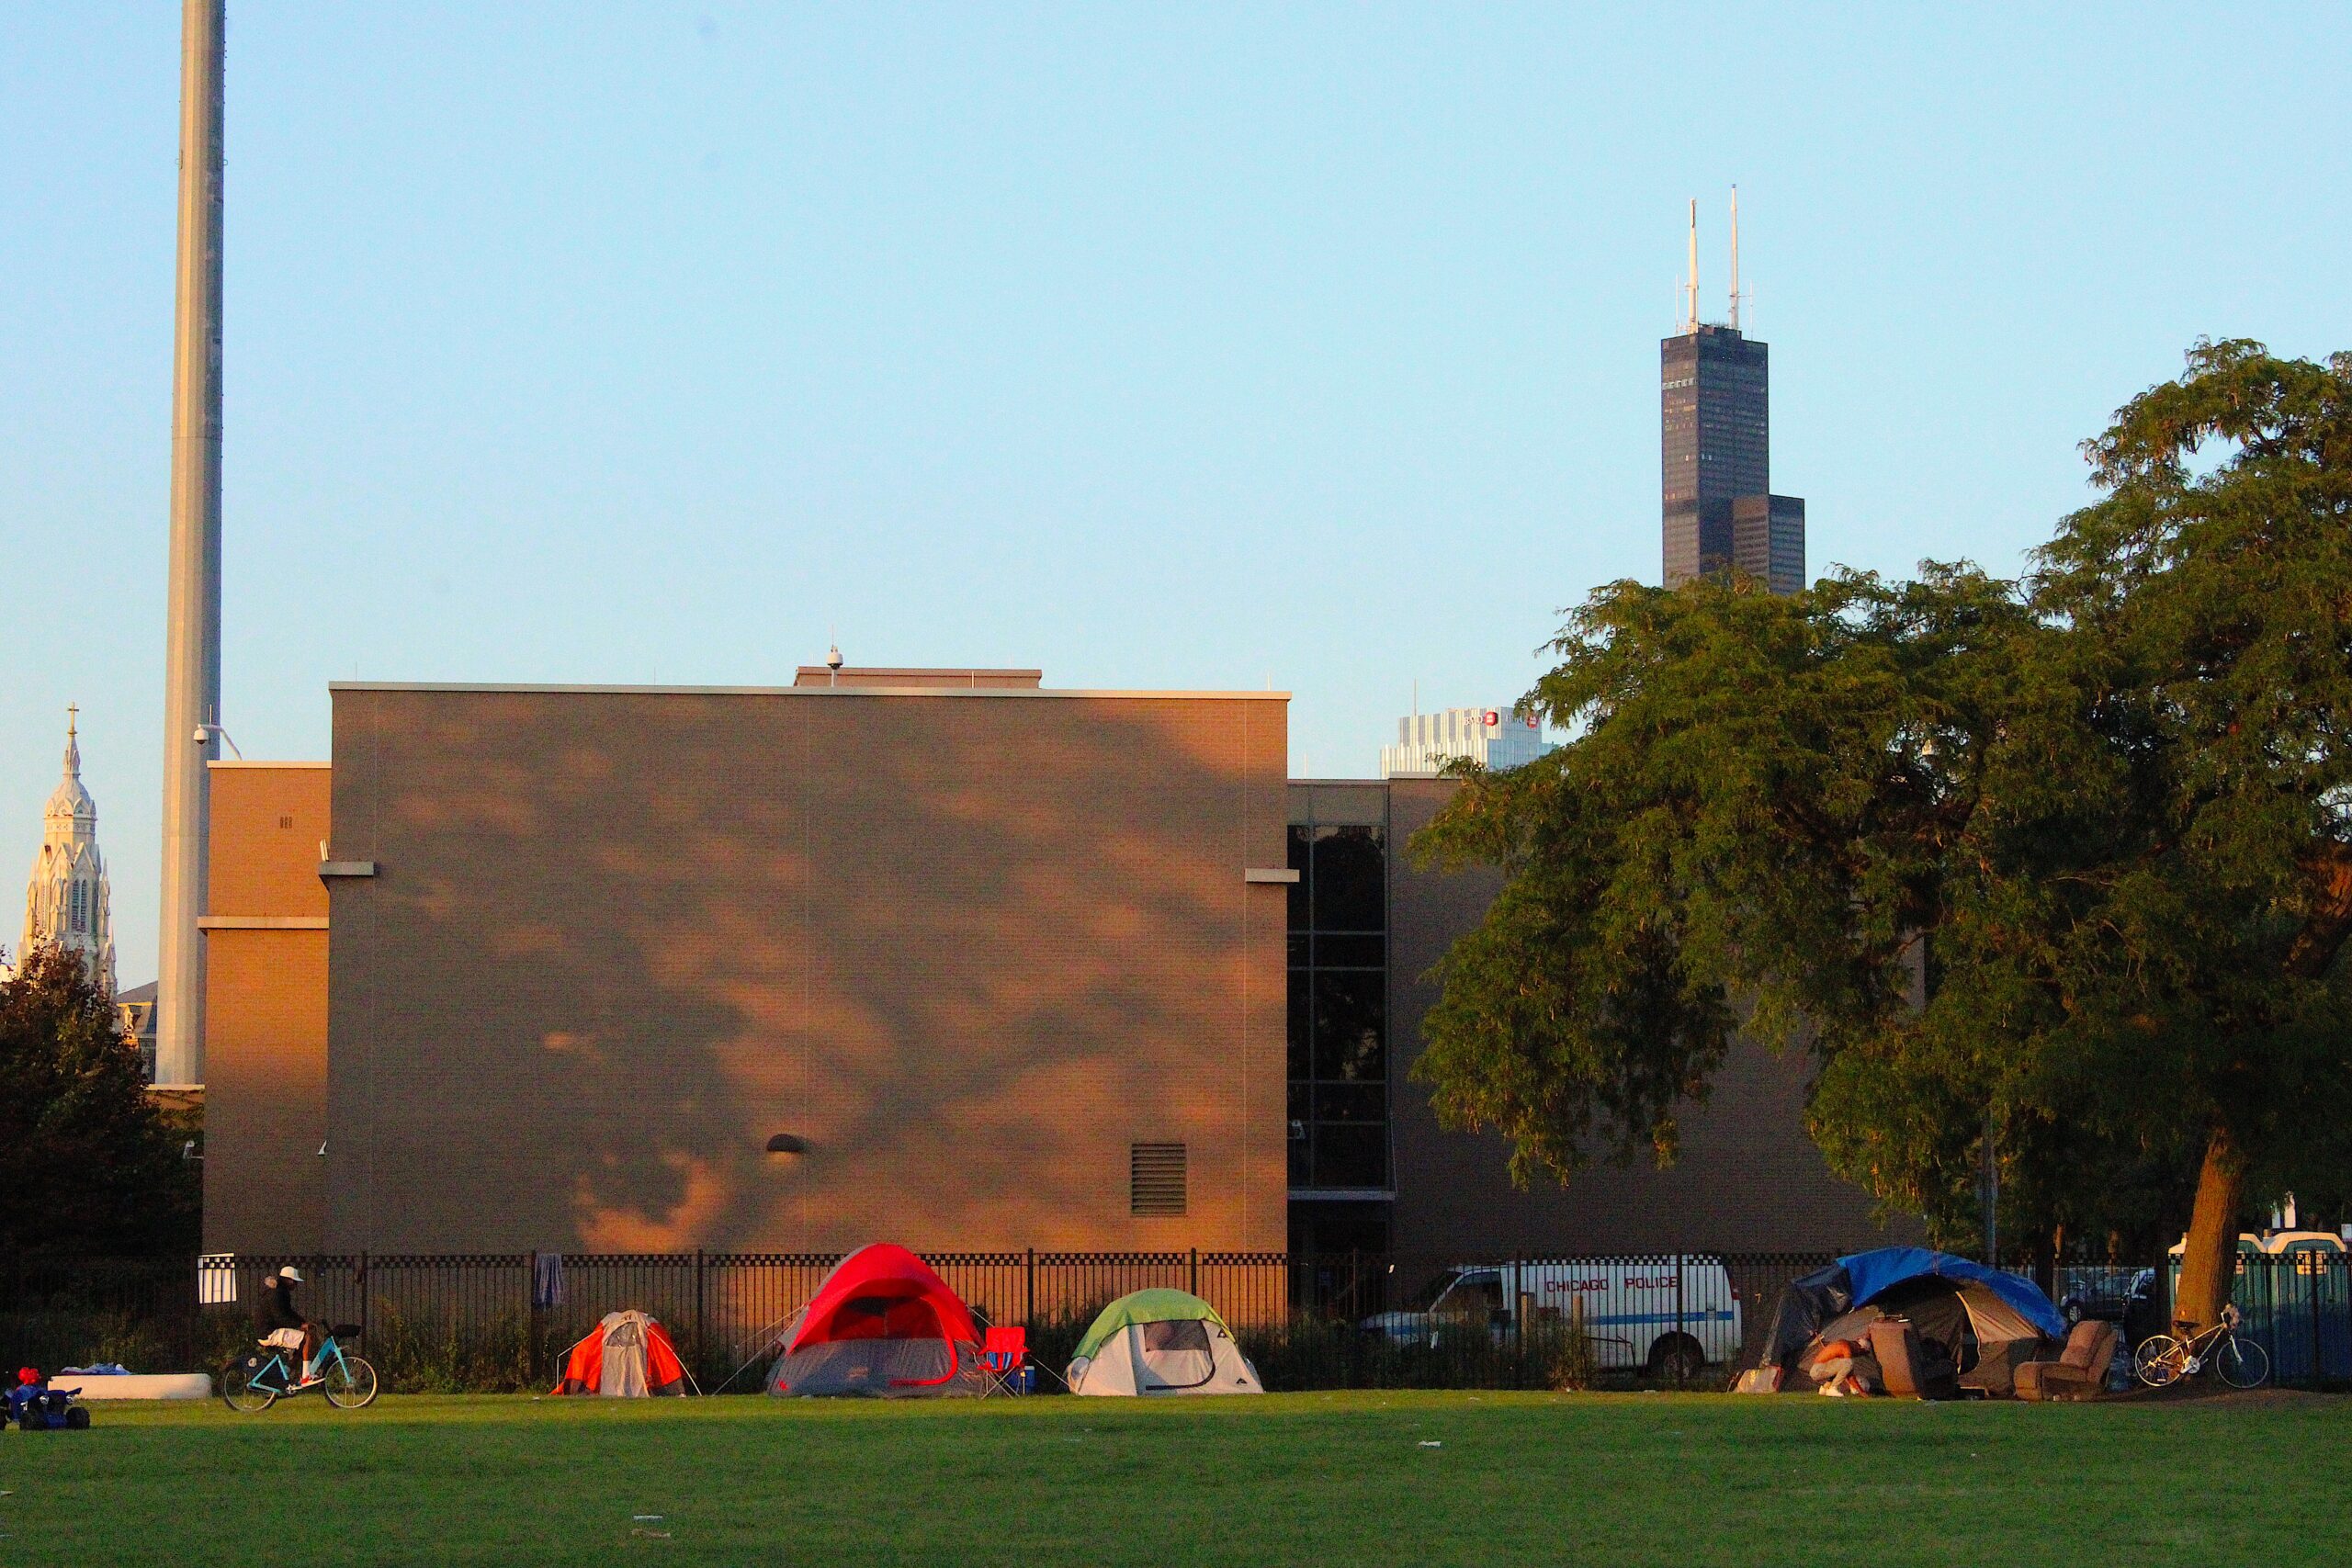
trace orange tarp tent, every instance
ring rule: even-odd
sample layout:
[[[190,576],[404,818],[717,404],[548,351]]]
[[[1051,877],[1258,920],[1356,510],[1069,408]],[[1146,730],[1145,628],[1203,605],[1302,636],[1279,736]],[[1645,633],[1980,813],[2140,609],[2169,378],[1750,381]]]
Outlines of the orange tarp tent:
[[[554,1394],[628,1397],[683,1395],[686,1391],[686,1374],[668,1334],[659,1321],[639,1311],[621,1311],[606,1314],[600,1324],[570,1350],[562,1380],[553,1391]]]

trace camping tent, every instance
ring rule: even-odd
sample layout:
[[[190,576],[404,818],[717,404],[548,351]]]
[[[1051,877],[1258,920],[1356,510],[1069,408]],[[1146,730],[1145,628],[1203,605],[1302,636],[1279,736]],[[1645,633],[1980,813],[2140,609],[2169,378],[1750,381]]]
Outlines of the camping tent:
[[[608,1313],[569,1353],[562,1380],[552,1392],[559,1395],[599,1395],[609,1397],[677,1396],[685,1393],[686,1374],[668,1334],[659,1321],[638,1310]]]
[[[1208,1303],[1187,1292],[1168,1288],[1136,1292],[1109,1303],[1080,1341],[1066,1377],[1072,1393],[1084,1395],[1145,1395],[1262,1393],[1263,1390],[1254,1368],[1241,1354],[1227,1325]]]
[[[1949,1360],[1957,1371],[1959,1385],[2003,1396],[2014,1393],[2014,1368],[2067,1333],[2064,1321],[2044,1293],[2030,1280],[1955,1256],[1917,1247],[1890,1247],[1841,1258],[1832,1266],[1794,1280],[1783,1293],[1761,1364],[1781,1369],[1783,1388],[1806,1386],[1793,1375],[1814,1346],[1838,1340],[1858,1341],[1879,1317],[1898,1316],[1910,1321],[1929,1358]]]
[[[835,1267],[786,1330],[782,1353],[769,1373],[768,1391],[776,1395],[862,1395],[889,1397],[974,1395],[986,1392],[987,1379],[977,1352],[979,1337],[967,1306],[932,1269],[901,1247],[877,1243],[853,1253]]]

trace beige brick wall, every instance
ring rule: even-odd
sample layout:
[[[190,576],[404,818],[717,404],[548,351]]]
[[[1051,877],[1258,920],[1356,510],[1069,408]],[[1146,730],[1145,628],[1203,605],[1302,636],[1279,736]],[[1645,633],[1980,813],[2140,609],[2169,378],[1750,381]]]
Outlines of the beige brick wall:
[[[324,929],[222,924],[262,920],[324,922],[328,901],[317,874],[318,845],[330,832],[330,774],[324,766],[228,763],[210,768],[210,872],[207,923],[204,1238],[209,1251],[316,1251],[323,1240],[325,1104],[328,932]]]
[[[329,1166],[332,1244],[380,1250],[837,1248],[884,1238],[920,1247],[1280,1247],[1283,1230],[1283,888],[1243,882],[1245,867],[1283,865],[1287,710],[1280,698],[773,693],[470,692],[348,686],[335,688],[334,857],[377,861],[377,877],[334,884]],[[1129,1217],[1128,1148],[1136,1141],[1184,1141],[1190,1147],[1190,1214],[1178,1220]],[[806,1156],[764,1154],[776,1132],[808,1139]]]

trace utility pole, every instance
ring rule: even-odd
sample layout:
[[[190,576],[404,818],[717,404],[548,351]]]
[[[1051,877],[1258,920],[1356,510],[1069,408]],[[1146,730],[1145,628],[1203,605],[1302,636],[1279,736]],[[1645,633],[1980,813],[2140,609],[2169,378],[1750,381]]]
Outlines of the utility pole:
[[[157,1019],[157,1082],[192,1086],[204,1079],[204,958],[198,921],[208,900],[209,762],[216,754],[220,686],[221,524],[220,516],[223,129],[225,0],[184,0],[167,624],[162,889]]]

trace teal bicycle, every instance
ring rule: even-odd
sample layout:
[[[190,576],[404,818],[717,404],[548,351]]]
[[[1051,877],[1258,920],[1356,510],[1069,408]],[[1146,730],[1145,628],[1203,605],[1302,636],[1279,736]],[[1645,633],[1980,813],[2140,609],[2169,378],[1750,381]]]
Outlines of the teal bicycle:
[[[279,1398],[298,1395],[316,1389],[337,1409],[355,1410],[366,1407],[378,1396],[377,1372],[366,1359],[344,1351],[338,1338],[358,1338],[361,1330],[345,1324],[322,1335],[320,1348],[302,1378],[296,1378],[293,1368],[300,1359],[300,1352],[265,1343],[230,1361],[219,1376],[221,1397],[232,1409],[243,1413],[258,1413],[270,1407]]]

